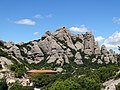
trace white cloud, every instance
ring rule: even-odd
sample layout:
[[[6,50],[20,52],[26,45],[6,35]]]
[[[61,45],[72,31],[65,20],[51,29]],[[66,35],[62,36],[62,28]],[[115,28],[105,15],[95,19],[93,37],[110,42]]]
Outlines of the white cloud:
[[[34,18],[38,19],[42,19],[45,18],[43,19],[48,18],[52,18],[54,16],[51,14],[46,15],[36,14],[34,17]]]
[[[115,23],[120,24],[120,18],[116,17],[115,17],[111,20]]]
[[[80,27],[71,27],[70,30],[72,31],[84,33],[89,31],[89,29],[84,25],[80,25]]]
[[[34,16],[34,18],[41,19],[43,18],[43,16],[39,14],[38,14]]]
[[[99,36],[95,38],[95,42],[96,41],[100,42],[104,40],[106,38],[101,37],[103,36]]]
[[[34,34],[35,36],[39,34],[39,32],[34,32]]]
[[[107,48],[112,48],[117,49],[118,47],[119,45],[120,47],[120,32],[116,32],[114,33],[106,39],[105,40],[103,44],[106,45]]]
[[[14,22],[17,24],[21,24],[26,25],[35,25],[36,23],[36,22],[30,19],[22,19]]]
[[[47,16],[46,14],[46,18],[52,18],[53,15],[52,14],[48,14]]]

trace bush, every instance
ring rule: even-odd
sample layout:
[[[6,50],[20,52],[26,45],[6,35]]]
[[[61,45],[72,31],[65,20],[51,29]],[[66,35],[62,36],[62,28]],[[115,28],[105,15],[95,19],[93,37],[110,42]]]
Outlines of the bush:
[[[15,82],[11,88],[8,90],[34,90],[34,88],[32,87],[26,86],[22,86],[19,82]],[[0,90],[1,90],[1,89],[0,88]]]
[[[0,79],[0,90],[7,90],[8,88],[7,84],[5,79]]]
[[[69,78],[67,79],[63,81],[64,80],[60,81],[60,80],[55,81],[52,85],[48,90],[82,90],[82,89],[79,84],[75,81],[74,82],[74,78]]]
[[[22,75],[23,77],[26,70],[25,66],[21,64],[14,64],[10,66],[10,70],[15,72],[15,77],[20,78],[22,78]]]
[[[100,90],[101,89],[101,85],[100,81],[98,77],[94,77],[88,76],[90,77],[81,77],[79,81],[78,81],[81,86],[82,89],[80,90]]]
[[[48,84],[52,83],[56,80],[56,76],[55,75],[47,74],[33,74],[30,76],[30,80],[33,82],[34,82],[35,87],[43,87],[48,85]]]

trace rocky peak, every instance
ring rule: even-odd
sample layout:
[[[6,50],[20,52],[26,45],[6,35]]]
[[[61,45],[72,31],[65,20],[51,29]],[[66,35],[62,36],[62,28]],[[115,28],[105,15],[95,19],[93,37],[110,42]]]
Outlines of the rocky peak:
[[[50,31],[49,30],[45,32],[45,34],[40,38],[43,40],[47,37],[52,35]]]
[[[67,27],[63,26],[65,27],[62,27],[58,29],[57,29],[55,33],[52,34],[55,36],[59,36],[57,37],[61,36],[66,37],[64,36],[70,35],[70,32]]]
[[[19,42],[18,45],[21,45],[19,46],[26,44],[23,42]]]
[[[3,44],[8,48],[9,48],[13,46],[14,44],[14,42],[13,41],[9,41],[9,42]]]
[[[25,59],[29,62],[27,63],[39,63],[44,62],[48,64],[54,64],[52,63],[59,65],[57,66],[62,66],[65,64],[69,64],[72,62],[76,63],[77,65],[84,64],[84,60],[91,60],[91,63],[98,62],[96,63],[101,64],[104,62],[107,64],[111,62],[113,63],[117,63],[117,60],[116,55],[112,50],[108,51],[107,50],[105,46],[106,45],[102,45],[101,50],[97,41],[95,41],[94,37],[91,32],[87,32],[84,34],[73,34],[69,31],[67,27],[65,27],[65,26],[58,29],[53,33],[49,32],[51,31],[46,31],[44,35],[42,36],[40,40],[35,40],[28,43],[21,43],[17,45],[16,45],[12,42],[5,43],[6,46],[9,47],[8,52],[12,52],[15,57],[18,58]]]
[[[105,45],[102,45],[101,48],[101,52],[103,55],[107,54],[107,49]]]

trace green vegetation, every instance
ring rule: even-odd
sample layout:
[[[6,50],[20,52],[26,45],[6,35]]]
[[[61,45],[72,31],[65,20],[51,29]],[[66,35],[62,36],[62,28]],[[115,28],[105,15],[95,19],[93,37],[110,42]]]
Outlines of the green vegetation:
[[[16,59],[12,58],[11,56],[6,53],[8,52],[6,52],[1,49],[0,50],[0,56],[6,57],[7,58],[11,60],[14,64],[18,63]]]
[[[99,77],[96,75],[92,75],[88,76],[84,76],[80,78],[78,82],[80,85],[82,89],[80,90],[100,90],[101,89],[101,85]]]
[[[15,77],[20,78],[22,78],[22,75],[23,77],[26,70],[25,66],[22,64],[14,64],[10,66],[10,70],[15,72]]]
[[[69,72],[64,72],[65,74],[60,73],[56,74],[33,74],[30,76],[30,80],[34,82],[34,87],[38,87],[42,89],[43,90],[100,90],[102,86],[102,83],[112,78],[116,75],[116,71],[117,73],[119,69],[119,66],[117,65],[109,65],[105,66],[97,67],[95,69],[91,68],[83,67],[82,66],[77,69],[75,73],[74,71],[76,70],[74,69]],[[72,72],[71,71],[74,72],[74,73],[70,73]],[[67,67],[70,68],[72,67]]]
[[[0,50],[0,56],[7,57],[8,57],[8,54],[1,49]]]
[[[32,87],[26,86],[22,86],[19,82],[15,82],[9,90],[34,90],[34,88]],[[0,90],[1,90],[1,89],[0,88]]]
[[[56,81],[56,76],[55,75],[43,74],[32,74],[30,77],[31,81],[34,82],[35,87],[46,87],[49,83],[49,85],[53,83],[54,83],[55,79]]]
[[[54,82],[50,88],[46,89],[47,90],[81,90],[82,89],[78,83],[73,79],[75,78],[69,78],[65,80],[58,80]]]
[[[5,47],[3,41],[0,41],[0,48],[7,48],[6,45]]]
[[[22,78],[24,75],[26,71],[26,68],[33,69],[54,69],[58,67],[60,67],[64,69],[65,70],[61,73],[55,74],[34,74],[30,75],[30,80],[34,83],[34,87],[37,87],[42,89],[43,90],[100,90],[102,86],[102,83],[108,80],[113,78],[116,79],[120,78],[120,74],[119,72],[116,76],[116,72],[120,71],[119,70],[120,64],[120,56],[118,53],[118,64],[111,64],[105,65],[107,64],[99,65],[96,63],[92,63],[91,60],[96,57],[94,54],[89,56],[88,54],[88,59],[85,58],[85,53],[80,50],[76,51],[68,46],[67,43],[64,42],[59,40],[60,43],[64,43],[65,46],[70,49],[74,56],[70,58],[69,57],[70,64],[65,63],[63,66],[58,65],[57,66],[55,62],[50,64],[47,64],[46,62],[47,56],[48,58],[46,51],[45,53],[41,47],[41,49],[44,54],[44,60],[37,64],[29,64],[25,58],[23,60],[19,58],[16,58],[23,64],[18,63],[16,59],[13,58],[1,49],[0,50],[0,56],[6,57],[7,58],[11,60],[14,64],[10,66],[10,70],[14,72],[15,73],[15,77],[20,78]],[[33,87],[26,87],[22,86],[19,82],[17,82],[13,84],[13,86],[9,89],[12,90],[33,90]],[[80,65],[76,65],[76,63],[72,61],[74,61],[76,52],[80,52],[81,56],[82,56],[83,62],[85,64]],[[27,57],[27,54],[24,53],[23,48],[24,46],[28,51],[32,49],[28,46],[28,43],[25,44],[20,46],[21,45],[16,45],[20,48],[21,54],[23,57]],[[5,80],[3,79],[1,79],[0,84],[0,90],[7,90],[7,88],[8,88]],[[74,44],[75,43],[78,41],[81,42],[81,40],[77,39],[76,40],[72,40]],[[119,84],[116,86],[117,90],[120,90],[120,84]],[[0,43],[0,47],[1,45],[3,47],[2,43]],[[2,67],[0,64],[0,69],[2,69]],[[120,46],[119,49],[120,51]]]
[[[0,90],[7,90],[8,88],[7,84],[5,79],[0,79]]]

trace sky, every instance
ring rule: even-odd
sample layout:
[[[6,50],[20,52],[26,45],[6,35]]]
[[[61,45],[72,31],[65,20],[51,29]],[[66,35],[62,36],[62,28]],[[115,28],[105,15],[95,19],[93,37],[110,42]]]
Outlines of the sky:
[[[67,26],[72,33],[79,34],[87,32],[85,31],[92,32],[94,36],[96,41],[98,41],[100,45],[105,44],[108,49],[113,49],[118,52],[117,49],[120,44],[120,4],[120,0],[0,0],[0,39],[6,41],[6,42],[10,41],[14,41],[15,43],[22,42],[20,41],[26,42],[37,39],[40,39],[41,37],[45,32],[45,31],[49,30],[53,32],[58,28],[62,26]]]

